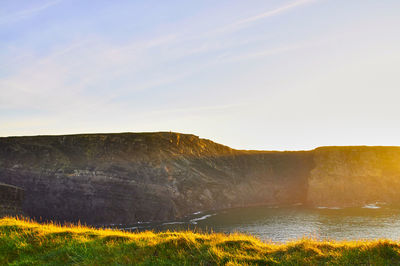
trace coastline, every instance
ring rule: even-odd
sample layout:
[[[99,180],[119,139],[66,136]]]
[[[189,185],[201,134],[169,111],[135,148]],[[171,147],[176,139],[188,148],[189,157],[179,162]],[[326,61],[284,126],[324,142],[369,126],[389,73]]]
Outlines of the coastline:
[[[341,265],[357,265],[361,264],[370,265],[391,265],[400,263],[400,242],[384,239],[365,241],[323,241],[307,238],[292,241],[286,244],[278,244],[263,242],[253,236],[244,234],[198,233],[190,231],[182,232],[173,232],[169,231],[157,233],[150,231],[134,233],[108,229],[97,229],[80,225],[74,225],[70,224],[62,225],[52,223],[42,224],[23,218],[6,217],[0,220],[0,264],[71,264],[88,265],[121,264],[149,265],[151,264],[164,265],[257,265],[295,264],[308,265],[322,264]]]

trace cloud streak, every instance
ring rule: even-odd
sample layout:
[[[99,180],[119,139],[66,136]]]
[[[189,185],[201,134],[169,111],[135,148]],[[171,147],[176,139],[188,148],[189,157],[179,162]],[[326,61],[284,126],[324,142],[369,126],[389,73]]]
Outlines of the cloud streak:
[[[272,10],[253,16],[239,21],[234,24],[236,26],[254,22],[260,20],[277,15],[278,15],[287,11],[294,8],[315,2],[317,0],[298,0]]]
[[[233,32],[249,26],[252,24],[270,17],[278,15],[298,7],[310,4],[317,1],[318,0],[299,0],[292,2],[274,9],[270,10],[266,12],[255,15],[241,20],[239,20],[231,24],[218,29],[214,32],[220,33],[227,32]]]
[[[265,49],[254,52],[250,52],[237,55],[231,55],[227,54],[222,56],[218,58],[218,62],[221,63],[237,62],[240,61],[254,59],[261,59],[259,58],[282,54],[288,52],[295,51],[301,49],[305,49],[322,45],[327,44],[339,36],[336,35],[325,38],[313,39],[305,41],[298,42],[290,44],[282,45],[278,47],[270,48]]]
[[[0,25],[19,21],[33,16],[48,8],[57,4],[61,2],[61,0],[57,0],[49,2],[48,2],[40,6],[38,6],[28,9],[23,10],[7,16],[3,17],[0,21]]]

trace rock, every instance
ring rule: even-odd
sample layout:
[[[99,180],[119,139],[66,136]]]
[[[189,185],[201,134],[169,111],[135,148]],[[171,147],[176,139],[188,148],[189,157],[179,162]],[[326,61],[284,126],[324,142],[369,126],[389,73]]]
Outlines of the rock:
[[[0,181],[19,186],[26,190],[23,209],[30,217],[61,221],[84,222],[89,224],[130,223],[141,221],[172,220],[200,210],[211,210],[248,205],[302,202],[306,199],[306,182],[313,163],[311,153],[303,152],[271,152],[239,151],[193,135],[160,132],[156,133],[91,134],[81,135],[22,137],[0,138]]]
[[[327,147],[317,148],[314,152],[314,159],[316,167],[311,171],[308,183],[308,202],[313,205],[322,206],[338,206],[342,207],[351,206],[360,206],[371,203],[379,202],[383,202],[396,204],[400,203],[400,147],[374,147],[361,146],[357,147]]]
[[[21,188],[14,186],[2,183],[0,183],[0,217],[9,216],[16,216],[23,215],[22,208],[23,195],[24,191]]]
[[[22,207],[24,212],[31,217],[57,221],[82,222],[89,224],[127,224],[142,221],[161,221],[178,219],[193,212],[256,205],[295,204],[301,203],[316,206],[352,206],[379,201],[400,202],[400,147],[323,147],[312,151],[282,152],[236,150],[193,135],[168,132],[153,133],[90,134],[57,136],[16,137],[0,138],[0,181],[23,188],[25,195]]]

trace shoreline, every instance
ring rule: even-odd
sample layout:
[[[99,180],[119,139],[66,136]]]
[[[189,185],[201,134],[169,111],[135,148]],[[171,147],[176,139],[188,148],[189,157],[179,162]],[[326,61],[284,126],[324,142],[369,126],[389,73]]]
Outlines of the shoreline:
[[[219,233],[173,232],[169,231],[156,233],[151,231],[133,233],[124,231],[105,229],[99,229],[78,225],[67,224],[61,225],[52,223],[40,224],[27,219],[7,217],[0,220],[0,264],[76,264],[83,265],[124,264],[147,265],[151,264],[206,265],[260,265],[293,264],[311,265],[328,263],[332,265],[342,265],[371,264],[375,265],[396,264],[400,263],[400,242],[391,240],[383,239],[363,241],[338,241],[330,240],[324,241],[308,238],[299,239],[285,244],[280,244],[264,242],[253,236],[239,233],[227,234]]]

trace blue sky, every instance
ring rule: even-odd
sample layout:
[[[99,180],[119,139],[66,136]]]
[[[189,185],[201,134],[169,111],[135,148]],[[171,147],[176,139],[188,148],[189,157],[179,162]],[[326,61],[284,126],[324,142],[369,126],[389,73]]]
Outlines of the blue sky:
[[[195,134],[235,148],[248,149],[284,150],[310,149],[325,145],[400,145],[400,0],[364,0],[342,1],[333,0],[193,1],[97,1],[66,0],[20,1],[2,0],[0,4],[0,136],[110,132],[173,131]]]

